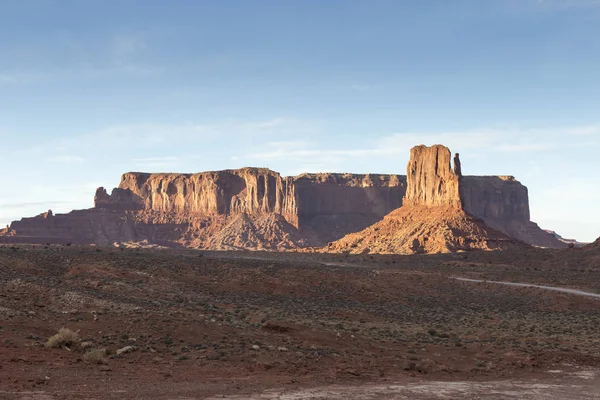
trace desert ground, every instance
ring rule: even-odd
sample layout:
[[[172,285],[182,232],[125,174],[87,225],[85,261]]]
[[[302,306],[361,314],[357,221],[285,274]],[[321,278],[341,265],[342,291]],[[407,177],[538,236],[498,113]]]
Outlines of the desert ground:
[[[278,399],[453,399],[457,398],[516,399],[600,399],[600,297],[600,258],[583,249],[470,252],[439,255],[351,255],[307,253],[227,252],[101,248],[90,246],[53,246],[9,245],[0,248],[0,399]],[[511,286],[490,281],[523,283],[578,290],[585,293],[568,293],[530,286]],[[54,336],[63,327],[71,332],[61,341]]]

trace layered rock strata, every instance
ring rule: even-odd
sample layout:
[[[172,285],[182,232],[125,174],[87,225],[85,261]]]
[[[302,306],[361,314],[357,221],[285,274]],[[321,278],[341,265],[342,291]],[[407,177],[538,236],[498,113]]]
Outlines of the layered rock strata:
[[[438,145],[432,147],[418,146],[412,149],[406,175],[306,173],[295,177],[282,177],[279,173],[263,168],[248,168],[192,174],[156,174],[132,172],[124,174],[118,187],[109,193],[103,188],[97,189],[94,208],[56,215],[48,213],[14,222],[6,229],[0,230],[0,242],[59,243],[93,243],[101,245],[145,240],[159,245],[227,249],[289,249],[321,245],[337,240],[350,233],[358,232],[382,220],[384,216],[403,205],[408,206],[447,207],[461,210],[508,236],[539,246],[558,247],[567,246],[530,221],[527,189],[511,176],[463,176],[459,156],[455,154],[453,167],[449,148]]]
[[[400,205],[405,191],[405,177],[395,175],[361,174],[305,174],[295,177],[281,177],[279,173],[263,168],[242,168],[244,169],[188,174],[152,174],[131,172],[124,174],[118,187],[109,193],[103,187],[96,189],[94,209],[75,211],[46,218],[41,216],[15,221],[0,237],[2,242],[63,243],[92,243],[107,245],[117,242],[147,241],[167,246],[182,246],[221,249],[243,249],[278,250],[320,245],[371,225]]]

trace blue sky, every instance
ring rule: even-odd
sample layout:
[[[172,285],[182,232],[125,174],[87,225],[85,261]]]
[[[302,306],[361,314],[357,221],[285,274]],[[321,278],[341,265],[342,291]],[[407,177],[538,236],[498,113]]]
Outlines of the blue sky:
[[[591,241],[600,235],[600,188],[598,184],[600,127],[600,0],[286,0],[229,1],[177,0],[0,0],[0,134],[4,173],[0,174],[0,225],[50,209],[59,212],[91,207],[96,186],[115,187],[124,171],[191,172],[263,165],[287,175],[308,171],[404,173],[410,146],[442,142],[461,154],[465,174],[512,174],[529,188],[532,220],[565,236]]]

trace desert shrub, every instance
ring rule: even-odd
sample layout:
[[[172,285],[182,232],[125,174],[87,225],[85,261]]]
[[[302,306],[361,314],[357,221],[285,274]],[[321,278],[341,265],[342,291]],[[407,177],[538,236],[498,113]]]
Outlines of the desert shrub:
[[[74,343],[78,340],[78,334],[75,332],[67,328],[61,328],[58,333],[49,338],[46,343],[46,347],[57,348],[59,347],[72,345]]]
[[[108,351],[104,348],[94,348],[96,349],[92,349],[85,353],[83,357],[84,361],[97,364],[106,364],[107,362],[106,356]]]

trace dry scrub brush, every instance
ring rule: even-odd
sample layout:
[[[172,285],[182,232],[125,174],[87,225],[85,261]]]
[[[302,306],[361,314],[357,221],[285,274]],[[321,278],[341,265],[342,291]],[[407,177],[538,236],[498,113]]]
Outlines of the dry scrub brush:
[[[61,328],[58,333],[49,338],[46,343],[46,347],[55,348],[72,345],[78,340],[78,336],[77,332],[75,332],[67,328]]]
[[[106,356],[108,351],[104,348],[95,348],[97,349],[92,349],[85,353],[83,357],[83,359],[87,362],[98,364],[106,364],[107,362]]]

